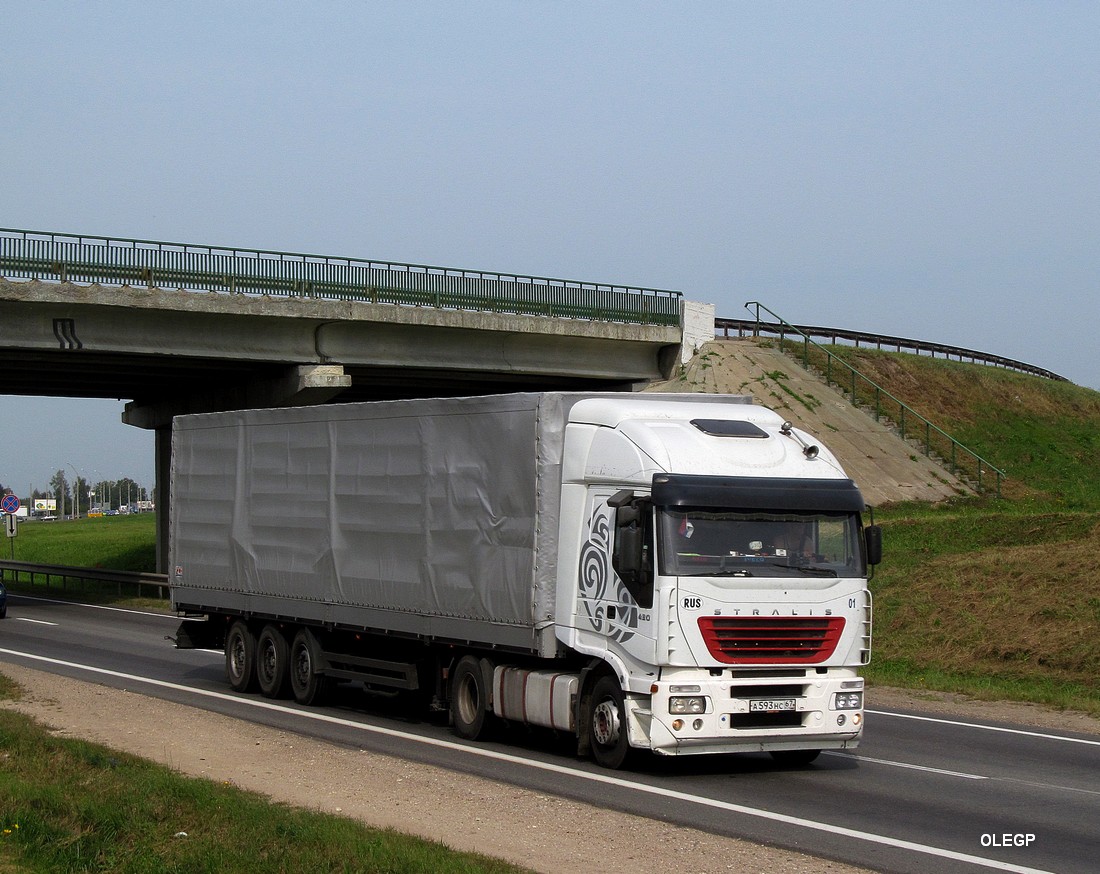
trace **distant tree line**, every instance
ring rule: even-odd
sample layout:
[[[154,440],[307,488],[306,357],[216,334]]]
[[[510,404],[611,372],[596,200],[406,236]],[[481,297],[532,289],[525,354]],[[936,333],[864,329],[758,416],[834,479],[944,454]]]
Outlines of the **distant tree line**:
[[[59,469],[50,480],[49,490],[32,489],[31,495],[20,495],[23,504],[33,509],[35,499],[56,500],[56,514],[61,516],[84,515],[91,511],[105,512],[109,510],[120,511],[126,508],[136,508],[138,502],[151,501],[149,491],[127,476],[117,480],[103,480],[92,482],[78,475],[71,482],[63,469]],[[15,489],[0,484],[0,496]]]

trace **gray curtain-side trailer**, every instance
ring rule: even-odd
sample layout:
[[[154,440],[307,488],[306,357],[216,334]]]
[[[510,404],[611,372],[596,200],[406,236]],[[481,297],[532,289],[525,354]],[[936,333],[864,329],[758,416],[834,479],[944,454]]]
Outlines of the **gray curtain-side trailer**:
[[[871,608],[867,569],[881,557],[880,531],[862,522],[863,497],[830,452],[776,414],[743,396],[601,393],[528,393],[466,398],[409,400],[180,416],[173,424],[169,542],[172,605],[184,615],[176,645],[223,647],[230,687],[317,704],[334,681],[349,680],[447,712],[458,735],[476,740],[498,717],[575,734],[578,749],[608,767],[620,767],[635,748],[672,756],[762,750],[788,762],[809,762],[823,749],[851,749],[862,736],[863,680],[858,671],[871,657]]]

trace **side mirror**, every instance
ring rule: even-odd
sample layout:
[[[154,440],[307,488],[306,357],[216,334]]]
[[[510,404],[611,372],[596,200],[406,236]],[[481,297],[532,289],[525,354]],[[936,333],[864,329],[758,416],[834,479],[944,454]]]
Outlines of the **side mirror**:
[[[644,540],[644,534],[642,526],[630,523],[618,526],[616,545],[613,556],[613,566],[617,574],[628,584],[638,583],[643,563],[642,559]]]
[[[652,505],[648,497],[636,497],[632,490],[622,490],[608,499],[608,505],[615,510],[614,524],[615,528],[612,555],[612,566],[628,591],[642,608],[649,609],[653,607],[653,580],[652,551],[647,541],[652,535],[652,526],[649,521]]]
[[[882,559],[882,530],[880,526],[876,525],[868,525],[865,530],[865,535],[868,564],[872,566],[879,564]]]

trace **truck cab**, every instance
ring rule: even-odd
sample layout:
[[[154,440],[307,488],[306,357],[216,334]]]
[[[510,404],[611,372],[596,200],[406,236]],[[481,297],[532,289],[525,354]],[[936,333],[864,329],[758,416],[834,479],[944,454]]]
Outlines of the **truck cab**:
[[[592,752],[602,763],[617,767],[633,747],[673,755],[765,749],[785,761],[808,762],[822,749],[854,748],[862,733],[863,683],[858,669],[870,660],[871,606],[866,570],[881,554],[878,530],[863,527],[863,497],[832,455],[773,412],[741,398],[729,398],[717,411],[713,397],[702,403],[647,403],[636,395],[625,401],[603,398],[580,401],[569,413],[563,466],[562,547],[558,593],[559,637],[564,646],[599,660],[607,674],[584,711]],[[565,543],[576,542],[574,561],[566,560]]]

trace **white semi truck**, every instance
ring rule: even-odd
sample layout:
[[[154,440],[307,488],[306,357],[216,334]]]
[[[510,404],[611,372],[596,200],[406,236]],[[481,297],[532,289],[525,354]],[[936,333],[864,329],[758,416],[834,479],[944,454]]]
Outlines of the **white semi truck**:
[[[396,401],[181,416],[173,422],[170,539],[173,607],[184,615],[176,645],[224,647],[227,680],[234,689],[316,704],[334,682],[356,681],[371,689],[417,693],[449,715],[457,735],[482,738],[497,720],[513,720],[575,734],[579,752],[610,768],[620,767],[634,749],[669,755],[766,751],[791,764],[810,762],[820,750],[856,747],[862,733],[863,683],[859,670],[871,657],[871,604],[866,571],[882,554],[879,528],[864,524],[862,495],[829,451],[748,397],[726,395],[530,393],[467,398]]]

